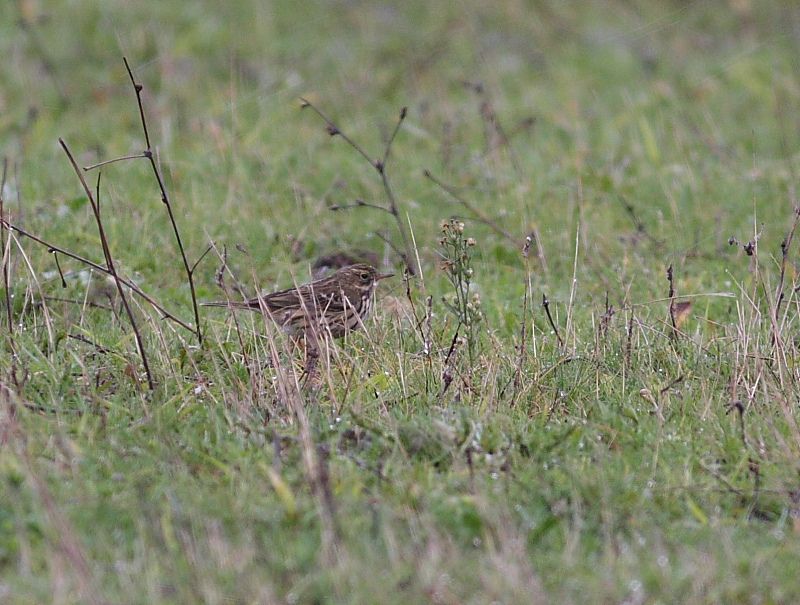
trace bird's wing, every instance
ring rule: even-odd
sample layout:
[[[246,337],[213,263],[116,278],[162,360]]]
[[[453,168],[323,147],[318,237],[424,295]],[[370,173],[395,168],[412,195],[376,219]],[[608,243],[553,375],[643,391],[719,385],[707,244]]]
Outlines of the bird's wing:
[[[267,307],[274,310],[298,306],[300,303],[301,294],[298,288],[289,288],[284,290],[270,293],[263,294],[261,297]],[[254,297],[247,302],[256,307],[260,306],[259,297]]]

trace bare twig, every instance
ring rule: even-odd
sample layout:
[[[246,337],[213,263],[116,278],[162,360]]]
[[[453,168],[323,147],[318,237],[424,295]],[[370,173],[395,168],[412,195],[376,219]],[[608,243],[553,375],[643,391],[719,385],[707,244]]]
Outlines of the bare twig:
[[[790,229],[787,235],[781,244],[781,253],[782,251],[780,276],[778,285],[776,289],[775,302],[775,316],[774,318],[777,325],[779,312],[785,296],[784,290],[786,269],[790,247],[794,237],[795,232],[800,221],[800,205],[794,209],[794,218]]]
[[[389,158],[391,148],[403,122],[407,114],[407,107],[402,107],[399,116],[399,118],[391,135],[386,145],[383,158],[379,164],[375,163],[380,172],[384,170]]]
[[[428,169],[425,169],[423,175],[444,191],[465,208],[472,213],[474,218],[480,222],[488,226],[498,234],[509,241],[516,247],[518,243],[514,236],[500,226],[493,220],[458,193],[455,188],[443,182],[432,174]]]
[[[38,291],[41,302],[41,308],[45,325],[48,335],[49,343],[51,352],[55,351],[55,338],[53,330],[52,322],[42,287],[37,275],[29,258],[18,239],[14,239],[23,262],[27,267],[35,286]]]
[[[631,356],[632,348],[633,332],[634,314],[634,309],[630,307],[630,315],[629,320],[627,325],[625,346],[624,353],[624,365],[626,368],[630,367]]]
[[[657,248],[662,246],[664,242],[656,238],[650,233],[642,220],[641,220],[632,204],[631,204],[621,196],[616,197],[633,222],[637,232],[646,238]]]
[[[354,141],[347,135],[340,130],[332,121],[307,99],[300,97],[301,109],[309,108],[321,118],[326,124],[327,133],[331,136],[339,136],[358,152],[369,164],[375,167],[374,160]]]
[[[327,116],[307,99],[300,97],[301,108],[309,108],[325,122],[327,131],[330,136],[339,136],[367,161],[374,170],[379,174],[389,206],[380,206],[359,201],[355,205],[331,207],[335,210],[356,207],[368,207],[378,209],[388,213],[394,217],[403,245],[403,252],[401,256],[410,274],[416,275],[419,267],[414,268],[411,243],[405,228],[394,192],[390,184],[386,168],[390,156],[391,148],[402,124],[407,115],[407,108],[403,107],[400,111],[396,125],[385,146],[383,155],[381,159],[373,160],[362,147],[347,135]]]
[[[683,382],[685,377],[684,375],[679,375],[678,377],[672,380],[665,386],[660,389],[658,393],[659,400],[666,395],[677,385]]]
[[[156,162],[149,135],[142,99],[143,85],[136,81],[127,59],[123,57],[125,66],[135,91],[145,140],[146,148],[142,155],[148,159],[160,190],[162,203],[165,205],[181,256],[189,285],[195,322],[195,332],[199,343],[202,343],[202,335],[200,324],[199,311],[193,277],[193,269],[189,264],[182,242],[169,198],[161,172]]]
[[[459,332],[462,324],[460,322],[456,328],[456,329],[443,364],[442,379],[443,386],[439,397],[443,397],[453,380],[453,373],[455,357],[454,356],[459,340]]]
[[[739,422],[740,432],[743,444],[747,448],[749,447],[745,425],[744,415],[745,409],[743,402],[739,399],[734,399],[725,405],[725,411],[726,415],[730,414],[734,410],[738,412],[737,417]]]
[[[100,272],[113,277],[108,268],[68,250],[55,245],[48,242],[18,226],[11,223],[6,220],[1,221],[6,229],[13,231],[39,244],[46,247],[49,251],[56,252],[78,261]],[[194,328],[190,325],[168,311],[154,299],[131,281],[117,274],[118,281],[143,299],[161,314],[163,318],[168,319],[179,325],[190,332],[194,332]]]
[[[205,250],[195,262],[190,269],[193,274],[197,267],[207,255],[214,247],[214,242],[212,241]]]
[[[223,292],[228,300],[230,300],[230,290],[236,293],[243,299],[248,299],[252,297],[248,293],[247,288],[238,278],[228,264],[228,254],[227,245],[223,245],[221,253],[213,241],[212,246],[215,253],[221,262],[220,266],[215,272],[214,282]],[[231,286],[226,285],[225,278],[226,273],[230,277],[233,282]],[[235,247],[244,254],[248,254],[238,245]],[[258,282],[254,277],[254,282],[256,286],[256,292],[258,292]]]
[[[418,316],[411,290],[411,281],[409,272],[406,267],[403,274],[403,281],[405,285],[405,293],[411,310],[414,317],[415,329],[418,331],[423,342],[423,348],[427,347],[426,335],[422,320]],[[429,297],[425,304],[430,305],[431,297]]]
[[[334,205],[327,207],[331,211],[338,211],[364,207],[371,208],[382,211],[387,213],[392,214],[391,210],[381,205],[366,202],[360,199],[356,199],[353,204],[338,205]]]
[[[49,302],[57,302],[79,306],[85,306],[109,311],[112,310],[109,306],[86,300],[78,300],[59,297],[46,296],[45,300]]]
[[[217,256],[221,260],[221,265],[215,273],[215,282],[223,292],[228,302],[230,302],[231,298],[229,290],[225,283],[225,274],[228,273],[232,278],[234,282],[233,289],[244,299],[248,298],[243,286],[230,269],[227,264],[227,246],[224,245],[221,253],[215,244],[212,240],[211,246]],[[233,321],[242,357],[248,376],[252,379],[250,356],[245,346],[239,321],[237,314],[235,312],[230,314]]]
[[[91,346],[99,353],[104,354],[109,354],[113,352],[111,350],[93,341],[86,337],[79,334],[70,333],[67,335],[69,339],[70,338]]]
[[[58,259],[58,252],[52,249],[48,251],[53,254],[53,255],[57,270],[59,274],[62,288],[66,288],[67,286],[66,280],[63,272],[60,266],[60,263]]]
[[[533,238],[534,242],[536,245],[536,255],[538,260],[545,275],[548,276],[549,272],[547,261],[540,233],[538,227],[534,224],[530,234]]]
[[[551,315],[549,307],[549,300],[546,294],[543,294],[542,305],[545,311],[548,320],[550,325],[554,332],[558,340],[560,346],[564,347],[564,342],[561,337],[558,330],[556,325]]]
[[[606,291],[605,300],[605,309],[603,314],[600,318],[600,322],[598,326],[598,338],[604,339],[607,335],[609,326],[612,319],[616,312],[612,303],[610,305],[608,291]]]
[[[526,348],[527,316],[529,295],[531,292],[531,275],[529,261],[530,250],[533,239],[533,235],[528,235],[521,251],[525,266],[526,272],[526,278],[520,329],[520,338],[518,356],[513,382],[514,390],[514,395],[513,400],[516,401],[516,397],[521,384],[522,372],[522,367],[525,356]]]
[[[405,253],[398,248],[387,236],[382,233],[378,232],[374,232],[377,237],[391,248],[392,250],[398,257],[403,258]],[[406,267],[410,276],[414,276],[416,274],[408,269],[407,265]]]
[[[133,154],[119,157],[99,162],[83,168],[84,171],[89,171],[115,163],[128,160],[146,158],[148,157],[146,153],[136,153],[138,154]]]
[[[10,285],[10,237],[8,241],[8,249],[6,245],[6,228],[4,201],[4,192],[7,176],[8,160],[4,157],[3,162],[2,178],[0,180],[0,255],[2,255],[2,274],[8,324],[9,334],[13,336],[14,328],[11,304]]]
[[[64,140],[59,137],[59,142],[62,147],[75,171],[88,198],[96,220],[99,235],[107,267],[114,281],[123,306],[131,324],[144,369],[147,377],[149,389],[154,391],[155,383],[148,362],[143,340],[137,325],[120,280],[117,274],[103,224],[100,215],[100,202],[95,198],[74,158]],[[97,188],[99,192],[100,173],[98,179]]]
[[[678,332],[675,316],[675,293],[674,284],[673,267],[670,263],[666,273],[669,286],[669,291],[668,295],[669,301],[669,314],[672,330],[670,334],[673,339],[677,338]]]
[[[487,155],[497,149],[504,147],[507,149],[511,163],[514,169],[518,174],[521,172],[520,165],[515,152],[511,144],[510,138],[506,133],[494,108],[490,100],[485,87],[482,82],[464,81],[462,84],[477,95],[480,100],[479,109],[480,116],[484,124],[485,152]]]
[[[433,297],[429,295],[426,300],[426,314],[423,335],[423,354],[427,357],[431,356],[432,348],[432,314],[433,316],[432,303]]]

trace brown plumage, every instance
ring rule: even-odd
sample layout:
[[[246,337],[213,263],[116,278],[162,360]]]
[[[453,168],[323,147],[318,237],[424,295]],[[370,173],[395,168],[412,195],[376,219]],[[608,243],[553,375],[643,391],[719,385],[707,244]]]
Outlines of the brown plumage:
[[[340,269],[328,277],[305,284],[238,302],[230,301],[200,303],[207,306],[264,311],[279,325],[292,335],[306,334],[311,328],[315,333],[328,333],[337,339],[360,326],[371,311],[374,301],[374,294],[379,281],[394,274],[380,274],[372,265],[356,264]]]

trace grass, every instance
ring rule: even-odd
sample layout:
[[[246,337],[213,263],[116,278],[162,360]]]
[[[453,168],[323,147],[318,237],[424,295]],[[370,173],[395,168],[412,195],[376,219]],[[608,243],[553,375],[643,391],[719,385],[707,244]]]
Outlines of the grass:
[[[324,350],[317,379],[305,385],[285,341],[259,315],[201,309],[203,343],[136,296],[128,296],[156,387],[149,391],[134,336],[113,284],[84,265],[6,230],[11,330],[3,292],[0,368],[0,602],[18,603],[532,603],[788,603],[800,601],[797,242],[793,242],[800,133],[799,10],[790,3],[621,1],[385,5],[305,1],[298,3],[131,3],[8,4],[0,21],[0,151],[9,168],[2,192],[6,219],[48,242],[103,264],[102,244],[89,202],[57,141],[63,137],[81,166],[145,149],[136,99],[121,58],[127,56],[143,92],[150,135],[190,265],[215,243],[193,274],[199,300],[219,299],[218,274],[225,255],[225,284],[238,280],[248,293],[307,280],[314,260],[335,250],[367,249],[402,273],[397,219],[412,239],[421,274],[382,282],[377,312],[364,331]],[[184,322],[192,322],[192,301],[179,251],[150,166],[139,159],[102,168],[101,218],[117,270]],[[389,207],[380,174],[298,100],[305,97],[377,160],[404,106],[409,108],[385,168],[399,213],[364,208],[330,211],[357,199]],[[442,221],[457,220],[476,244],[440,243]]]

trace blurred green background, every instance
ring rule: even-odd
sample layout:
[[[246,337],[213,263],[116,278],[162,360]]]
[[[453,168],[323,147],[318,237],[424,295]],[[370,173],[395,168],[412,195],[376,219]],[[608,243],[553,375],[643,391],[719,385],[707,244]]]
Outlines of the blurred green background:
[[[401,2],[53,2],[22,0],[0,4],[0,152],[8,168],[3,195],[7,217],[35,234],[95,260],[103,258],[91,210],[57,141],[63,136],[82,166],[144,150],[137,103],[121,58],[126,56],[143,88],[148,125],[191,263],[214,241],[248,292],[305,280],[321,254],[363,248],[399,271],[397,227],[389,214],[371,209],[330,210],[358,199],[385,205],[385,193],[374,170],[298,100],[307,98],[377,159],[404,106],[409,113],[393,145],[388,174],[424,271],[409,286],[418,317],[430,295],[434,354],[425,357],[400,276],[382,285],[376,322],[329,355],[323,387],[303,394],[312,440],[327,477],[309,479],[298,423],[280,394],[260,320],[204,311],[205,344],[138,309],[158,388],[145,393],[130,325],[115,314],[53,299],[103,302],[77,263],[61,258],[68,285],[62,289],[52,253],[22,238],[11,247],[14,338],[7,333],[4,304],[0,378],[0,603],[546,603],[790,603],[799,601],[796,278],[794,247],[782,266],[780,245],[793,225],[800,139],[800,4],[751,0],[658,0]],[[104,167],[101,206],[112,251],[123,273],[189,322],[192,303],[173,235],[148,164],[139,160]],[[475,237],[474,284],[486,315],[475,360],[446,355],[456,327],[441,299],[453,293],[440,268],[441,220],[463,219],[466,236]],[[219,299],[217,254],[211,253],[194,275],[200,300]],[[669,328],[667,266],[680,300],[692,302],[675,335]],[[333,553],[322,512],[331,508],[336,527]],[[786,298],[777,320],[774,312],[782,268]],[[561,346],[540,305],[548,295]],[[466,202],[468,208],[424,175],[427,170]],[[535,240],[527,262],[520,252],[529,233]],[[50,329],[42,312],[42,296],[49,297]],[[318,479],[331,500],[320,503]]]

